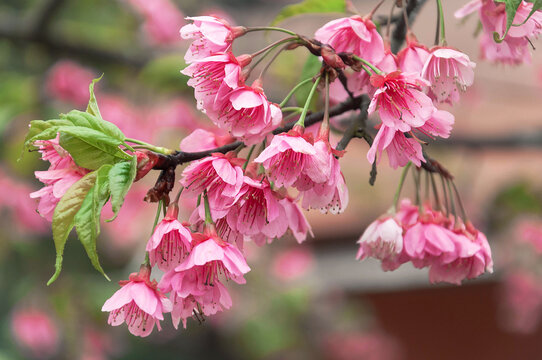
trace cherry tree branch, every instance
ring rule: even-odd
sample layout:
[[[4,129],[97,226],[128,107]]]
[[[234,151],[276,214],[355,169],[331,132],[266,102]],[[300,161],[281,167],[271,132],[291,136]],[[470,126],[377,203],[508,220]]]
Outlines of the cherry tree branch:
[[[391,38],[391,50],[393,53],[397,53],[405,40],[407,29],[406,23],[404,17],[400,16],[393,31]],[[406,10],[408,18],[408,23],[412,24],[419,13],[424,4],[425,4],[426,0],[409,0],[406,5]]]

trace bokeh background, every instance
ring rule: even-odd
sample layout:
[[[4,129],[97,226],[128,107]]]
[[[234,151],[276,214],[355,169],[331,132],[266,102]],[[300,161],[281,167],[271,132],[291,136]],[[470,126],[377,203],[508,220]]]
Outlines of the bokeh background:
[[[211,125],[195,108],[192,91],[179,71],[184,67],[183,56],[188,44],[179,38],[178,31],[187,15],[217,14],[240,26],[268,25],[281,8],[293,1],[245,0],[1,0],[0,11],[0,359],[327,359],[351,360],[466,359],[542,359],[542,330],[539,324],[542,313],[542,54],[534,50],[532,64],[519,67],[504,67],[479,60],[475,18],[460,23],[452,13],[467,1],[445,1],[448,42],[471,56],[477,63],[475,84],[462,98],[462,102],[451,110],[457,118],[451,140],[429,146],[428,152],[452,171],[472,222],[487,233],[494,255],[496,272],[460,286],[430,285],[426,272],[405,265],[393,273],[383,273],[375,261],[356,262],[356,241],[368,224],[389,208],[400,173],[381,164],[375,186],[368,185],[370,167],[365,158],[367,144],[354,139],[341,163],[350,192],[350,206],[341,216],[307,213],[316,236],[300,246],[289,237],[260,248],[251,245],[246,249],[251,271],[244,286],[231,286],[234,308],[200,323],[189,320],[188,328],[177,331],[165,320],[163,331],[142,339],[131,336],[124,327],[108,327],[106,313],[99,312],[104,301],[118,288],[116,283],[138,268],[151,228],[154,208],[141,200],[154,179],[139,181],[132,189],[118,219],[103,226],[98,246],[103,265],[113,281],[108,282],[92,268],[74,237],[67,244],[63,275],[51,286],[44,285],[53,271],[55,254],[49,225],[35,213],[36,204],[27,195],[40,188],[32,173],[47,166],[36,154],[26,154],[18,161],[29,120],[55,118],[60,112],[86,108],[89,80],[104,74],[96,94],[103,117],[119,126],[130,137],[177,149],[181,138],[197,128]],[[266,93],[278,102],[297,81],[308,54],[300,49],[282,55],[266,75]],[[429,0],[412,27],[420,41],[431,46],[435,28],[435,4]],[[299,16],[285,21],[282,25],[310,37],[318,27],[341,14]],[[235,42],[235,54],[256,51],[274,39],[274,35],[250,34]],[[377,1],[356,1],[361,13],[369,12]],[[188,218],[192,204],[186,201],[183,216]],[[388,15],[390,0],[379,14]],[[403,193],[413,194],[408,184]]]

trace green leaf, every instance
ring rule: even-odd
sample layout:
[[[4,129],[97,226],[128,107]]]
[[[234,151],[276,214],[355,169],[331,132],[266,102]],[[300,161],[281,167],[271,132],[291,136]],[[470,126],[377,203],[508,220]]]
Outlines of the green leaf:
[[[121,207],[124,201],[124,199],[134,180],[137,168],[137,160],[136,156],[133,156],[131,161],[121,162],[114,165],[109,172],[109,185],[111,196],[111,203],[114,214],[113,218],[106,221],[112,221],[116,218]]]
[[[90,97],[89,102],[87,106],[86,112],[90,114],[95,116],[100,119],[103,119],[100,113],[95,96],[94,91],[94,87],[95,83],[96,83],[102,79],[103,75],[98,78],[94,79],[89,86],[89,91]]]
[[[33,138],[37,136],[46,130],[55,127],[57,128],[61,126],[68,126],[72,125],[70,121],[66,120],[54,119],[56,120],[50,120],[46,121],[40,120],[34,120],[30,122],[29,129],[24,141],[30,145],[32,145],[30,141]]]
[[[74,217],[79,210],[87,194],[94,185],[96,180],[96,171],[86,175],[69,188],[57,205],[54,212],[52,224],[53,237],[56,250],[55,272],[47,284],[48,286],[57,279],[61,271],[62,265],[64,248],[69,234],[74,226]]]
[[[314,77],[319,72],[322,65],[318,57],[314,56],[309,56],[306,62],[303,67],[299,81],[300,82],[307,79]],[[296,101],[298,106],[303,107],[309,95],[311,89],[314,83],[309,82],[298,89],[295,95]],[[315,110],[318,99],[315,95],[312,100],[310,106],[310,110]]]
[[[296,4],[295,4],[284,7],[274,20],[271,23],[272,26],[277,24],[290,17],[303,14],[310,13],[317,13],[338,12],[342,13],[346,11],[346,4],[345,0],[306,0]]]
[[[113,164],[130,159],[130,156],[118,148],[118,145],[110,144],[101,141],[91,137],[79,137],[63,132],[60,136],[60,145],[69,152],[77,165],[86,169],[95,170],[106,164]]]
[[[495,0],[495,2],[505,3],[505,7],[507,16],[507,23],[505,32],[502,36],[498,32],[494,32],[493,35],[494,39],[497,43],[501,43],[504,39],[513,23],[517,10],[522,1],[523,0]]]
[[[76,110],[72,110],[67,114],[62,114],[59,118],[70,121],[74,126],[78,126],[87,128],[95,130],[104,134],[112,138],[119,140],[119,142],[123,142],[126,138],[124,134],[120,130],[117,126],[107,121],[102,120],[101,118],[89,113]]]

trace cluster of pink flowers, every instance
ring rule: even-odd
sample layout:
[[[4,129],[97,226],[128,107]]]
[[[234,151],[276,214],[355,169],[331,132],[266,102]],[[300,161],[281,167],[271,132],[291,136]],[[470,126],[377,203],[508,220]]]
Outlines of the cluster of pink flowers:
[[[406,47],[396,55],[391,53],[388,42],[384,41],[371,20],[357,16],[330,21],[315,33],[315,38],[334,47],[336,51],[350,52],[373,64],[380,71],[369,76],[367,71],[347,73],[348,85],[355,95],[368,93],[372,98],[368,114],[378,112],[381,122],[377,135],[367,157],[370,163],[378,161],[383,151],[387,152],[390,165],[394,168],[406,165],[410,160],[418,166],[425,161],[420,142],[414,132],[431,137],[440,137],[447,138],[450,134],[454,120],[453,115],[446,111],[437,109],[434,104],[443,103],[456,103],[459,99],[459,92],[472,85],[475,65],[464,53],[449,47],[435,46],[431,50],[418,43],[412,34],[408,35]],[[332,98],[337,101],[344,100],[347,95],[337,79],[332,89]]]
[[[434,209],[427,203],[420,207],[414,205],[408,200],[403,200],[397,212],[392,211],[378,219],[369,226],[358,242],[360,246],[357,256],[360,260],[370,256],[381,260],[383,270],[394,270],[406,262],[410,262],[417,268],[429,267],[429,278],[431,282],[447,282],[455,284],[460,284],[462,280],[475,278],[486,272],[493,272],[493,264],[490,247],[484,234],[475,228],[470,222],[464,223],[461,219]]]
[[[507,22],[506,5],[502,2],[497,4],[492,0],[473,0],[454,13],[456,18],[462,18],[474,12],[478,12],[483,30],[480,42],[481,57],[491,62],[500,63],[511,65],[517,65],[525,63],[531,63],[530,41],[536,39],[542,31],[542,11],[538,10],[531,15],[533,8],[533,3],[525,1],[520,2],[511,27],[505,37]],[[501,43],[494,41],[494,32],[501,38],[505,36]]]

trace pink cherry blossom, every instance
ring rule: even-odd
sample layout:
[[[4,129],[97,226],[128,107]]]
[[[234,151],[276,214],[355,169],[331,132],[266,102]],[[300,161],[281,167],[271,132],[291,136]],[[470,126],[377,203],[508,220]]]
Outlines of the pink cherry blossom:
[[[240,192],[244,179],[243,171],[240,165],[244,163],[244,159],[235,158],[235,153],[231,152],[225,155],[220,153],[215,153],[198,161],[194,162],[184,169],[180,183],[186,188],[187,193],[193,196],[200,195],[205,190],[207,190],[211,210],[214,220],[225,216],[228,210],[233,204]]]
[[[197,17],[187,17],[186,20],[192,20],[193,22],[182,27],[180,31],[182,39],[194,39],[190,47],[185,56],[185,62],[190,63],[198,59],[204,58],[213,54],[222,52],[226,52],[230,50],[233,40],[246,32],[246,29],[242,27],[233,27],[228,24],[226,20],[213,16],[199,16]]]
[[[243,185],[238,198],[236,202],[229,211],[226,219],[230,227],[234,230],[246,236],[264,235],[268,238],[273,238],[282,236],[287,231],[288,225],[288,221],[285,217],[285,210],[279,203],[279,195],[272,190],[267,178],[255,179],[245,176]]]
[[[336,52],[351,52],[363,58],[372,63],[378,63],[384,56],[384,43],[373,22],[369,19],[357,15],[347,18],[342,18],[335,20],[329,22],[315,32],[315,38],[322,42],[330,45],[334,48]]]
[[[49,96],[72,103],[78,106],[83,106],[87,104],[89,99],[89,85],[96,76],[92,71],[72,61],[66,60],[61,60],[54,65],[49,72],[45,86]]]
[[[338,214],[343,212],[348,205],[349,199],[348,189],[338,161],[336,158],[333,158],[330,177],[327,182],[320,184],[316,184],[311,189],[301,192],[302,198],[302,207],[306,209],[318,209],[323,213],[327,213]]]
[[[35,145],[39,146],[39,151],[42,155],[42,160],[51,162],[48,171],[35,171],[36,178],[46,185],[41,189],[30,194],[30,198],[39,198],[38,211],[47,221],[52,221],[53,213],[56,206],[68,189],[90,171],[76,165],[69,153],[60,146],[57,139],[36,141]]]
[[[242,55],[236,58],[231,52],[217,54],[197,60],[180,72],[192,78],[188,80],[188,85],[194,88],[198,109],[205,111],[208,109],[212,110],[214,106],[216,97],[222,86],[227,94],[231,89],[235,89],[241,84],[242,70],[252,59],[250,55]]]
[[[129,280],[119,282],[121,288],[109,299],[103,304],[102,311],[110,312],[108,323],[113,326],[117,326],[125,322],[128,326],[129,331],[134,335],[144,337],[149,336],[155,325],[161,331],[160,320],[163,320],[163,313],[171,312],[172,308],[171,302],[158,290],[156,281],[150,281],[150,274],[151,270],[149,266],[142,265],[140,272],[131,274]]]
[[[50,315],[43,311],[36,308],[20,308],[14,311],[11,320],[11,332],[18,345],[29,355],[33,358],[40,359],[52,358],[58,351],[60,343],[60,338],[59,329]]]
[[[300,278],[307,274],[315,265],[315,257],[312,251],[306,247],[296,247],[282,251],[273,259],[272,266],[272,272],[277,278],[283,281],[292,281]]]
[[[392,260],[401,253],[403,246],[402,226],[393,218],[389,216],[385,216],[384,218],[378,219],[369,225],[358,242],[360,246],[356,258],[361,261],[367,257],[373,257],[381,260],[388,259]]]
[[[434,47],[426,61],[422,70],[422,76],[431,83],[431,90],[430,95],[437,101],[441,103],[446,102],[452,104],[459,101],[459,91],[464,91],[473,84],[475,63],[471,61],[467,55],[461,52],[451,48],[441,47]]]
[[[260,81],[256,79],[252,87],[244,86],[239,87],[222,96],[217,96],[214,109],[215,113],[206,112],[216,125],[228,131],[235,137],[243,141],[247,145],[253,145],[260,142],[273,130],[279,125],[282,120],[282,113],[279,107],[275,104],[269,102],[263,92]]]
[[[148,252],[151,266],[157,265],[160,270],[166,271],[179,265],[189,252],[191,247],[191,234],[189,230],[178,221],[178,213],[179,209],[177,204],[171,204],[163,220],[157,225],[153,234],[147,243],[146,250]]]
[[[374,74],[371,78],[371,84],[377,88],[368,109],[368,113],[371,114],[377,111],[384,125],[390,128],[404,132],[410,131],[414,127],[418,127],[423,126],[433,113],[434,107],[430,98],[422,92],[422,86],[426,86],[430,84],[428,83],[415,74],[405,74],[398,71],[383,75]]]
[[[171,44],[179,41],[179,29],[184,23],[183,15],[177,7],[169,0],[155,0],[151,1],[141,0],[127,0],[130,5],[139,13],[142,15],[145,20],[143,28],[150,39],[157,44]]]
[[[236,140],[229,135],[225,134],[221,135],[220,136],[219,131],[215,132],[208,131],[204,129],[197,129],[181,140],[180,145],[180,151],[190,152],[207,151],[230,143]]]
[[[483,33],[480,40],[481,58],[494,63],[500,63],[510,65],[531,64],[531,54],[529,50],[530,45],[528,40],[525,38],[507,37],[500,43],[495,42],[492,33]]]
[[[383,151],[386,150],[389,162],[391,168],[403,167],[410,161],[417,166],[420,166],[425,160],[420,143],[413,138],[407,138],[403,132],[395,130],[384,125],[382,125],[374,139],[373,143],[367,154],[367,159],[372,165],[376,160],[378,165]]]
[[[280,205],[284,208],[288,222],[288,228],[296,239],[299,244],[306,240],[308,234],[314,237],[311,226],[300,208],[297,203],[290,198],[286,197],[283,199],[279,200]]]
[[[424,65],[426,61],[429,56],[429,50],[424,45],[420,44],[414,36],[411,34],[407,36],[407,46],[398,52],[397,56],[398,60],[398,65],[402,72],[407,73],[416,73],[421,75]]]
[[[303,137],[303,127],[293,127],[295,128],[287,133],[274,136],[271,142],[259,156],[253,161],[257,163],[261,163],[268,172],[269,177],[277,187],[290,187],[296,182],[301,174],[308,165],[312,156],[316,155],[316,151],[311,143]]]
[[[224,241],[217,235],[214,226],[210,227],[206,226],[203,234],[199,233],[192,234],[192,249],[188,257],[179,265],[175,269],[176,272],[181,272],[189,270],[195,267],[203,270],[203,278],[206,284],[212,285],[215,279],[218,279],[219,274],[223,274],[227,279],[231,279],[240,284],[245,282],[243,275],[249,272],[250,268],[240,251],[231,244]]]
[[[449,112],[443,110],[439,110],[435,108],[430,118],[426,121],[424,125],[416,129],[417,130],[429,136],[437,136],[443,138],[449,138],[453,125],[455,121],[455,117]]]

